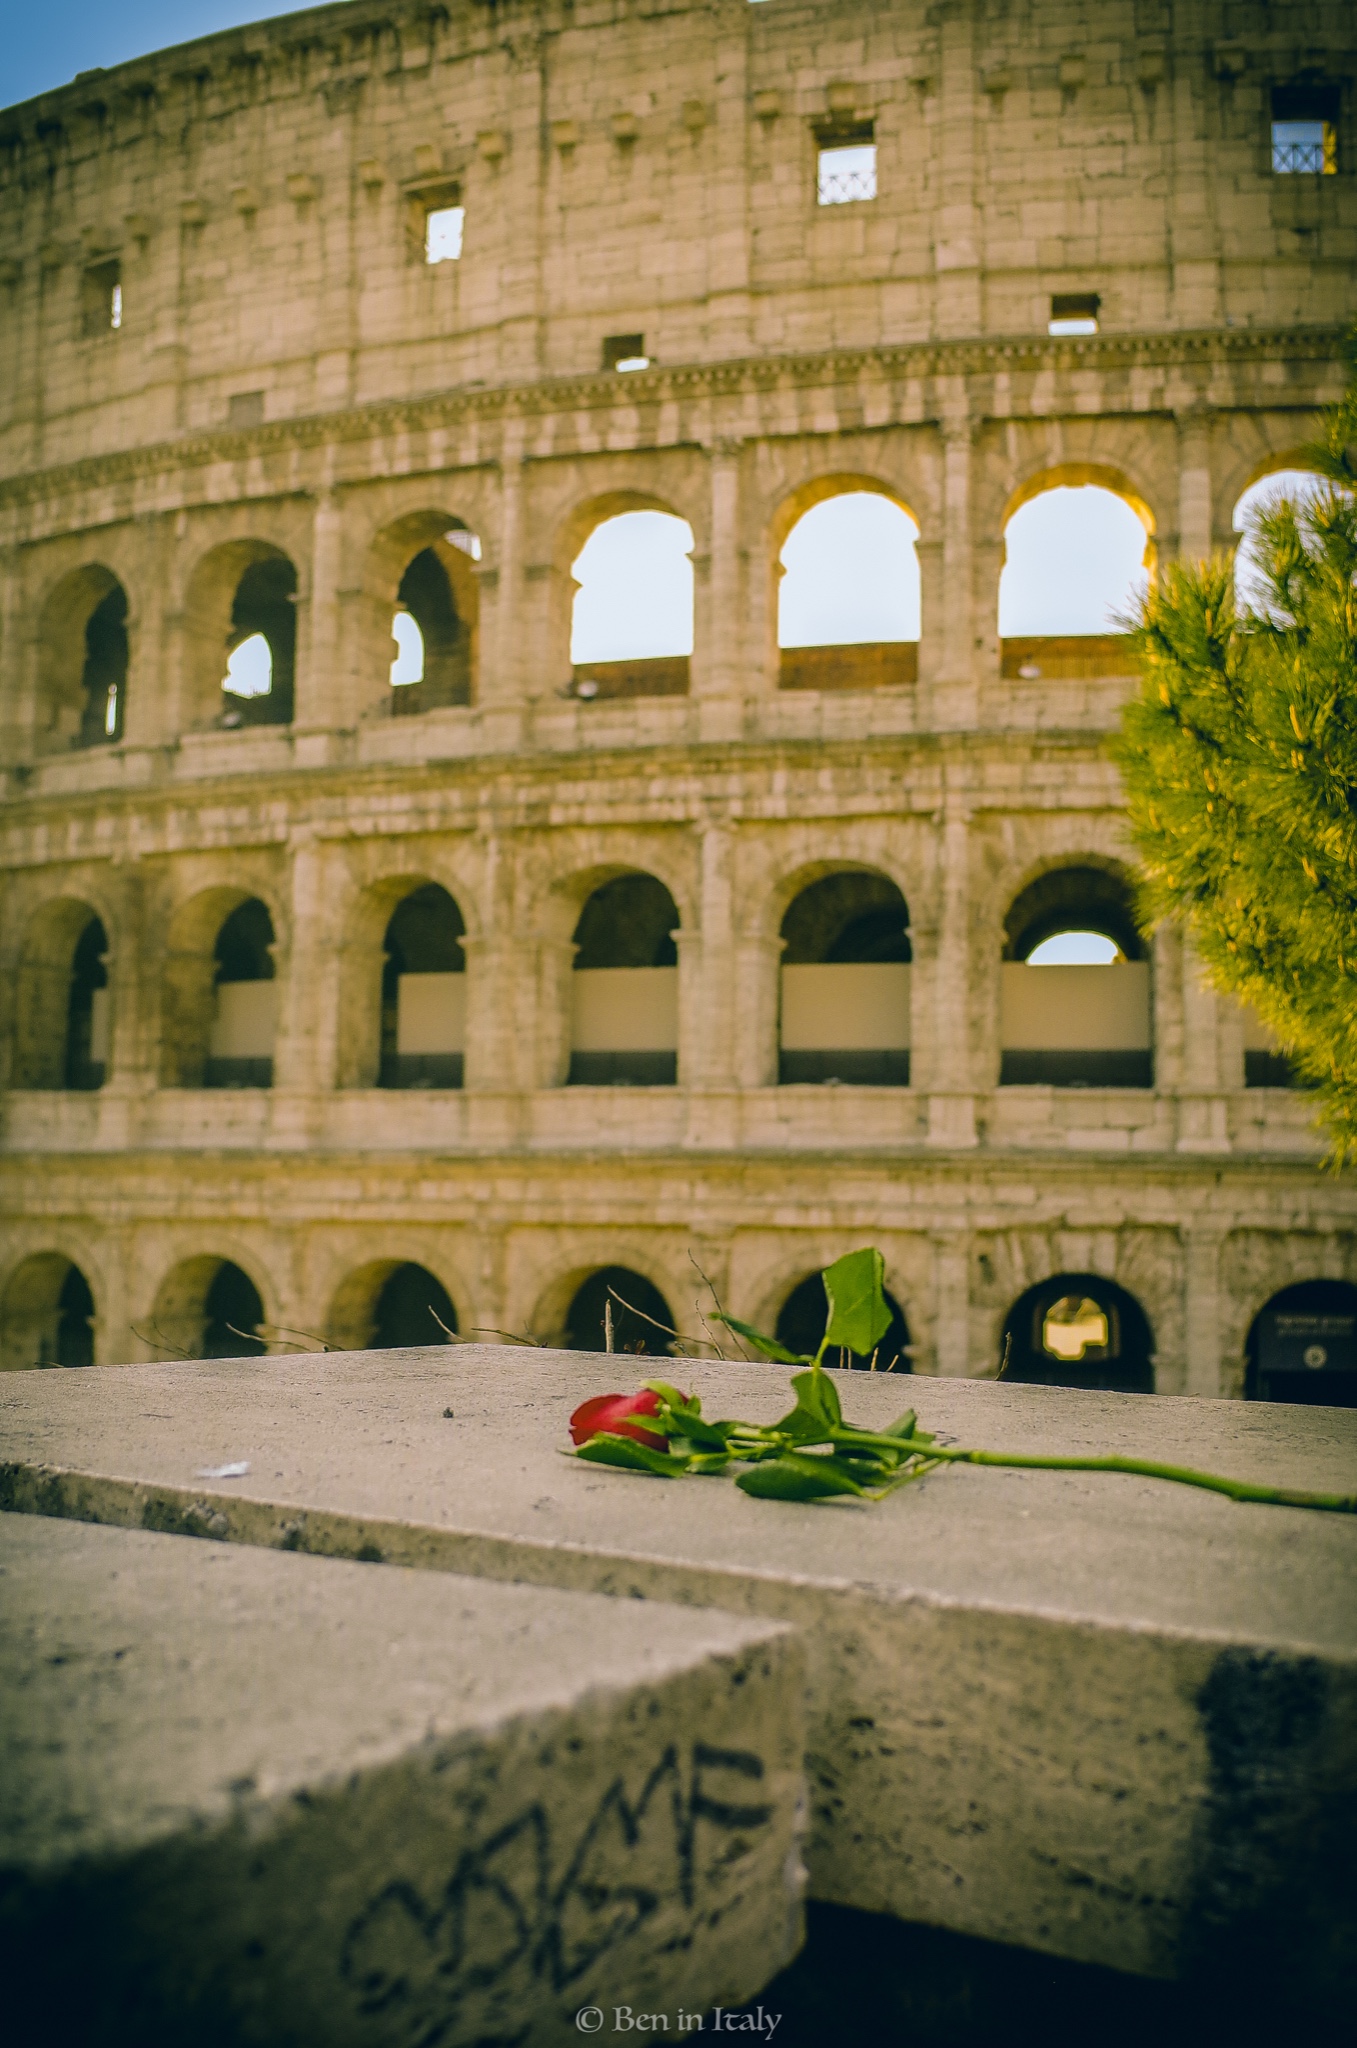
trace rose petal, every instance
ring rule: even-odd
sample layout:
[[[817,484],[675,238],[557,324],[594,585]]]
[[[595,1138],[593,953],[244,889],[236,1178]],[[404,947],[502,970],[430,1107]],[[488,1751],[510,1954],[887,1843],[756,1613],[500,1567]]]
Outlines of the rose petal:
[[[627,1436],[654,1450],[667,1450],[667,1438],[662,1434],[639,1427],[630,1417],[656,1415],[661,1399],[653,1390],[645,1389],[634,1395],[612,1394],[593,1397],[575,1410],[570,1419],[570,1433],[577,1446],[602,1432]]]

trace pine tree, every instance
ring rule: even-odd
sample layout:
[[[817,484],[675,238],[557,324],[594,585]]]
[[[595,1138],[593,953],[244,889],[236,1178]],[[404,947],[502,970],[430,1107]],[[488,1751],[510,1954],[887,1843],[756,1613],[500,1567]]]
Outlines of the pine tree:
[[[1214,986],[1244,999],[1270,1025],[1302,1077],[1314,1084],[1337,1164],[1357,1160],[1357,588],[1357,334],[1347,344],[1348,393],[1325,418],[1323,438],[1305,450],[1307,463],[1329,482],[1303,505],[1275,498],[1251,522],[1247,540],[1261,575],[1262,603],[1238,610],[1231,560],[1172,566],[1148,592],[1132,622],[1142,681],[1112,748],[1127,788],[1132,834],[1143,860],[1139,905],[1146,925],[1177,918],[1190,929]]]

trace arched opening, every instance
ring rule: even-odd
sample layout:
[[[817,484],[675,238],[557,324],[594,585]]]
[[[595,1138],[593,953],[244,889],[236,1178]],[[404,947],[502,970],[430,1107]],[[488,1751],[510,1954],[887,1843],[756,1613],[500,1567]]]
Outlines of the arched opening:
[[[795,521],[779,553],[778,615],[779,679],[782,689],[863,689],[917,682],[921,607],[917,521],[894,500],[878,490],[845,487],[818,499]]]
[[[796,895],[782,921],[779,1079],[781,1083],[837,1083],[855,1085],[908,1086],[910,1075],[910,948],[908,907],[898,887],[888,877],[872,871],[844,870],[823,876]]]
[[[780,1310],[774,1332],[778,1341],[788,1349],[803,1356],[814,1356],[823,1337],[829,1309],[822,1273],[818,1271],[807,1276],[793,1288]],[[874,1354],[865,1355],[840,1349],[826,1352],[824,1363],[831,1367],[911,1373],[911,1344],[906,1318],[896,1299],[888,1291],[884,1296],[892,1321]]]
[[[48,1251],[27,1257],[9,1277],[0,1306],[0,1368],[14,1370],[56,1366],[80,1367],[94,1364],[95,1307],[91,1290],[81,1269],[62,1254]]]
[[[1154,1084],[1150,966],[1135,920],[1131,892],[1123,876],[1102,867],[1071,866],[1044,873],[1016,898],[1005,921],[1001,990],[1001,1085],[1041,1084],[1066,1087],[1150,1087]]]
[[[269,1347],[259,1332],[265,1317],[259,1291],[248,1275],[233,1262],[208,1253],[181,1262],[162,1284],[145,1334],[164,1351],[193,1359],[245,1357],[263,1355]]]
[[[250,563],[238,580],[232,602],[227,645],[227,671],[222,680],[223,704],[221,723],[227,727],[289,723],[293,715],[295,669],[297,576],[288,558],[272,552]]]
[[[623,1266],[607,1266],[591,1274],[576,1290],[567,1313],[563,1347],[573,1350],[596,1352],[612,1351],[661,1357],[670,1355],[671,1339],[667,1333],[675,1328],[673,1315],[661,1292],[640,1274]],[[611,1325],[611,1348],[607,1340]]]
[[[273,956],[274,932],[268,908],[256,897],[238,904],[220,925],[214,948],[214,1005],[203,1084],[208,1087],[271,1087],[277,1016],[277,989]]]
[[[470,704],[473,695],[474,607],[466,602],[475,589],[469,561],[479,556],[479,543],[465,528],[452,528],[416,553],[404,570],[397,592],[397,607],[391,629],[397,655],[390,668],[393,713],[411,715],[446,706]]]
[[[569,1085],[672,1085],[676,1084],[678,1033],[677,909],[669,891],[655,876],[634,872],[617,876],[594,890],[585,903],[573,935],[576,949],[572,982],[572,1028]]]
[[[1003,677],[1030,681],[1080,679],[1135,674],[1122,623],[1143,593],[1153,560],[1153,523],[1148,507],[1128,490],[1093,481],[1057,482],[1025,493],[1006,524],[998,601]]]
[[[101,564],[89,564],[62,579],[46,600],[40,630],[41,694],[47,725],[38,738],[42,751],[83,748],[115,742],[123,735],[129,653],[127,595],[119,579]]]
[[[1241,537],[1237,545],[1234,569],[1236,598],[1239,611],[1266,615],[1271,608],[1264,570],[1264,544],[1257,522],[1284,501],[1291,503],[1303,521],[1306,511],[1336,488],[1332,482],[1312,471],[1291,466],[1277,469],[1255,480],[1241,495],[1233,509],[1232,528]]]
[[[392,1088],[457,1088],[462,1087],[465,1037],[465,927],[458,905],[442,886],[429,882],[406,895],[392,914],[384,938],[379,1085]]]
[[[458,1325],[455,1308],[444,1286],[431,1274],[418,1264],[408,1263],[397,1266],[381,1287],[375,1306],[371,1348],[423,1347],[451,1342],[447,1332],[457,1332]]]
[[[16,1088],[95,1090],[103,1085],[109,1060],[111,1019],[106,959],[109,944],[103,924],[89,905],[71,898],[44,907],[30,923],[19,963],[16,992],[16,1028],[13,1084]]]
[[[686,521],[659,509],[618,512],[595,526],[571,567],[575,586],[572,609],[571,650],[574,695],[582,699],[687,694],[693,641],[693,534]]]
[[[1347,1282],[1320,1279],[1294,1284],[1274,1295],[1253,1322],[1246,1343],[1245,1398],[1294,1404],[1349,1408],[1357,1407],[1357,1287]]]
[[[1128,1393],[1154,1392],[1153,1345],[1149,1322],[1134,1297],[1111,1281],[1087,1272],[1056,1275],[1025,1292],[1011,1310],[1004,1329],[1001,1360],[1007,1359],[1002,1376],[1009,1382],[1107,1390]]]
[[[333,1347],[345,1350],[417,1347],[446,1344],[460,1328],[456,1309],[444,1285],[419,1263],[386,1259],[373,1262],[348,1275],[338,1290],[329,1317],[328,1336]]]

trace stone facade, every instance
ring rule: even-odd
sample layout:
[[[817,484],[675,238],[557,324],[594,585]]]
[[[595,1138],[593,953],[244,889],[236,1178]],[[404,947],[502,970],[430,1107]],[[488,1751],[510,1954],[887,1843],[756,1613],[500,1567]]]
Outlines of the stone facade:
[[[89,76],[0,118],[0,616],[3,764],[1,1299],[12,1324],[43,1255],[78,1265],[92,1293],[98,1359],[150,1357],[194,1272],[229,1258],[253,1280],[269,1324],[362,1344],[380,1276],[410,1260],[440,1277],[463,1328],[556,1333],[580,1278],[605,1263],[646,1274],[689,1327],[697,1261],[734,1312],[767,1321],[803,1275],[860,1241],[879,1242],[923,1372],[992,1371],[1006,1315],[1025,1287],[1063,1271],[1115,1279],[1147,1312],[1161,1391],[1238,1393],[1249,1324],[1282,1285],[1357,1276],[1352,1193],[1325,1171],[1304,1096],[1244,1085],[1243,1025],[1169,931],[1152,941],[1154,1087],[999,1087],[999,974],[1007,911],[1032,879],[1071,864],[1117,873],[1129,850],[1105,740],[1129,682],[1108,654],[1024,680],[996,637],[996,592],[1008,517],[1049,485],[1101,482],[1138,509],[1157,560],[1229,546],[1240,492],[1288,460],[1341,387],[1335,338],[1357,303],[1351,24],[1333,5],[1159,7],[1148,0],[1028,0],[1007,9],[894,0],[382,6],[354,0]],[[910,909],[910,1086],[777,1086],[779,925],[801,887],[845,867],[889,876]],[[779,689],[778,550],[800,512],[838,489],[879,489],[917,519],[924,611],[915,682]],[[568,1087],[571,933],[592,890],[628,869],[659,877],[679,911],[677,1087]],[[675,511],[694,532],[695,645],[681,694],[575,695],[569,649],[572,562],[600,520],[634,507]],[[453,895],[466,928],[465,1086],[408,1092],[377,1088],[384,931],[402,897],[432,881]],[[247,897],[268,906],[279,995],[271,1088],[192,1086],[220,924]],[[441,547],[470,645],[470,700],[391,718],[391,610],[410,559],[464,527],[480,557]],[[219,681],[242,574],[269,561],[291,566],[296,658],[290,720],[223,726]],[[53,1066],[73,945],[90,913],[106,932],[111,1040],[103,1086],[72,1090]],[[81,635],[112,590],[126,593],[127,670],[115,740],[82,745]],[[1338,175],[1271,176],[1268,94],[1299,79],[1337,111]],[[878,197],[816,208],[817,148],[872,133]],[[465,207],[461,259],[423,261],[427,209]],[[1097,293],[1096,335],[1048,336],[1053,295]],[[636,333],[651,367],[600,370],[608,338]]]

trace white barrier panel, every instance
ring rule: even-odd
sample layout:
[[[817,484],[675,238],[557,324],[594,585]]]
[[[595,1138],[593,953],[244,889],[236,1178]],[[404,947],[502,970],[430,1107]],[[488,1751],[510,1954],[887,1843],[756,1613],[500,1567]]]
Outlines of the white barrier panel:
[[[1152,1045],[1149,964],[1122,962],[1109,965],[1057,965],[1032,967],[1025,963],[1004,963],[1001,972],[1001,1047],[1007,1051],[1142,1051]]]
[[[277,1010],[277,983],[273,979],[219,984],[216,991],[216,1006],[210,1038],[209,1054],[212,1059],[267,1059],[273,1056]]]
[[[910,967],[904,963],[846,963],[785,966],[782,970],[781,1045],[786,1051],[851,1050],[904,1050],[910,1047]]]
[[[399,1056],[458,1053],[465,1050],[465,973],[424,973],[400,975],[397,985],[397,1026],[396,1049]]]
[[[573,975],[572,1047],[576,1052],[675,1051],[678,1043],[678,968],[576,970]]]

